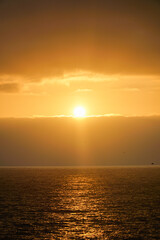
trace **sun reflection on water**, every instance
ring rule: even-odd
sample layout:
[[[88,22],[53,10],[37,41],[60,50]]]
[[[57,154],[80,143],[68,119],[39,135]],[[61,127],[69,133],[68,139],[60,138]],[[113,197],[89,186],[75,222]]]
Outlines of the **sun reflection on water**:
[[[97,239],[103,237],[103,230],[97,225],[93,223],[99,218],[98,209],[98,201],[94,198],[94,194],[96,183],[91,176],[85,176],[76,174],[68,177],[66,184],[61,189],[65,189],[60,197],[60,201],[58,206],[59,212],[57,213],[54,212],[53,214],[55,218],[64,223],[63,227],[59,230],[63,236],[61,239],[67,239],[79,237],[79,239]],[[56,209],[52,209],[53,211]]]

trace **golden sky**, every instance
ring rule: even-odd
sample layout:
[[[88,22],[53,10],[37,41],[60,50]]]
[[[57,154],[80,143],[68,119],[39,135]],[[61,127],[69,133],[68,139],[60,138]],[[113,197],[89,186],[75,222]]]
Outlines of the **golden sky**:
[[[160,114],[160,33],[159,29],[160,23],[160,2],[157,0],[111,0],[83,0],[79,1],[71,0],[44,0],[46,1],[38,0],[33,1],[29,0],[5,0],[1,0],[0,5],[0,108],[0,117],[15,117],[71,115],[75,106],[80,105],[84,106],[88,115],[118,114],[123,115],[149,115]]]

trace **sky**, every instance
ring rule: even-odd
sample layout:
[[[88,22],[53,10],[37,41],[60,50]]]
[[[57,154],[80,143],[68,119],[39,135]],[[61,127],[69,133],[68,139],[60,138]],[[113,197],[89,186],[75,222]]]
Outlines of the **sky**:
[[[160,23],[160,2],[157,0],[111,0],[83,0],[79,1],[71,0],[22,0],[0,0],[0,107],[0,117],[21,117],[67,115],[71,115],[75,106],[80,105],[84,106],[88,115],[119,114],[126,116],[131,115],[152,115],[160,113],[160,35],[159,27]]]
[[[94,165],[135,165],[145,165],[155,162],[159,165],[160,157],[159,147],[160,137],[160,5],[160,0],[42,0],[0,0],[0,165],[75,165],[79,164]],[[72,119],[74,108],[81,105],[85,108],[87,117],[83,119]]]

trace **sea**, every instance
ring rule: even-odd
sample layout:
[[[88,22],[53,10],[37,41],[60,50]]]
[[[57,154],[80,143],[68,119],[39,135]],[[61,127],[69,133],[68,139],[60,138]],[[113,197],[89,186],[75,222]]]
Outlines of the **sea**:
[[[156,166],[152,166],[130,167],[124,166],[122,167],[24,167],[10,167],[0,168],[0,239],[3,240],[42,240],[49,240],[58,239],[62,240],[69,239],[95,239],[118,240],[141,240],[160,239],[160,167]]]

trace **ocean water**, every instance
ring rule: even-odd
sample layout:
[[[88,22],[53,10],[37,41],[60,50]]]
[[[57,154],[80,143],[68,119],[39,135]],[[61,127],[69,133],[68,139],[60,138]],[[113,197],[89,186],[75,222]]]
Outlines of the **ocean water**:
[[[10,240],[15,239],[49,239],[109,239],[113,240],[124,239],[147,239],[160,239],[160,168],[152,166],[150,167],[116,167],[94,168],[0,168],[0,239]]]

